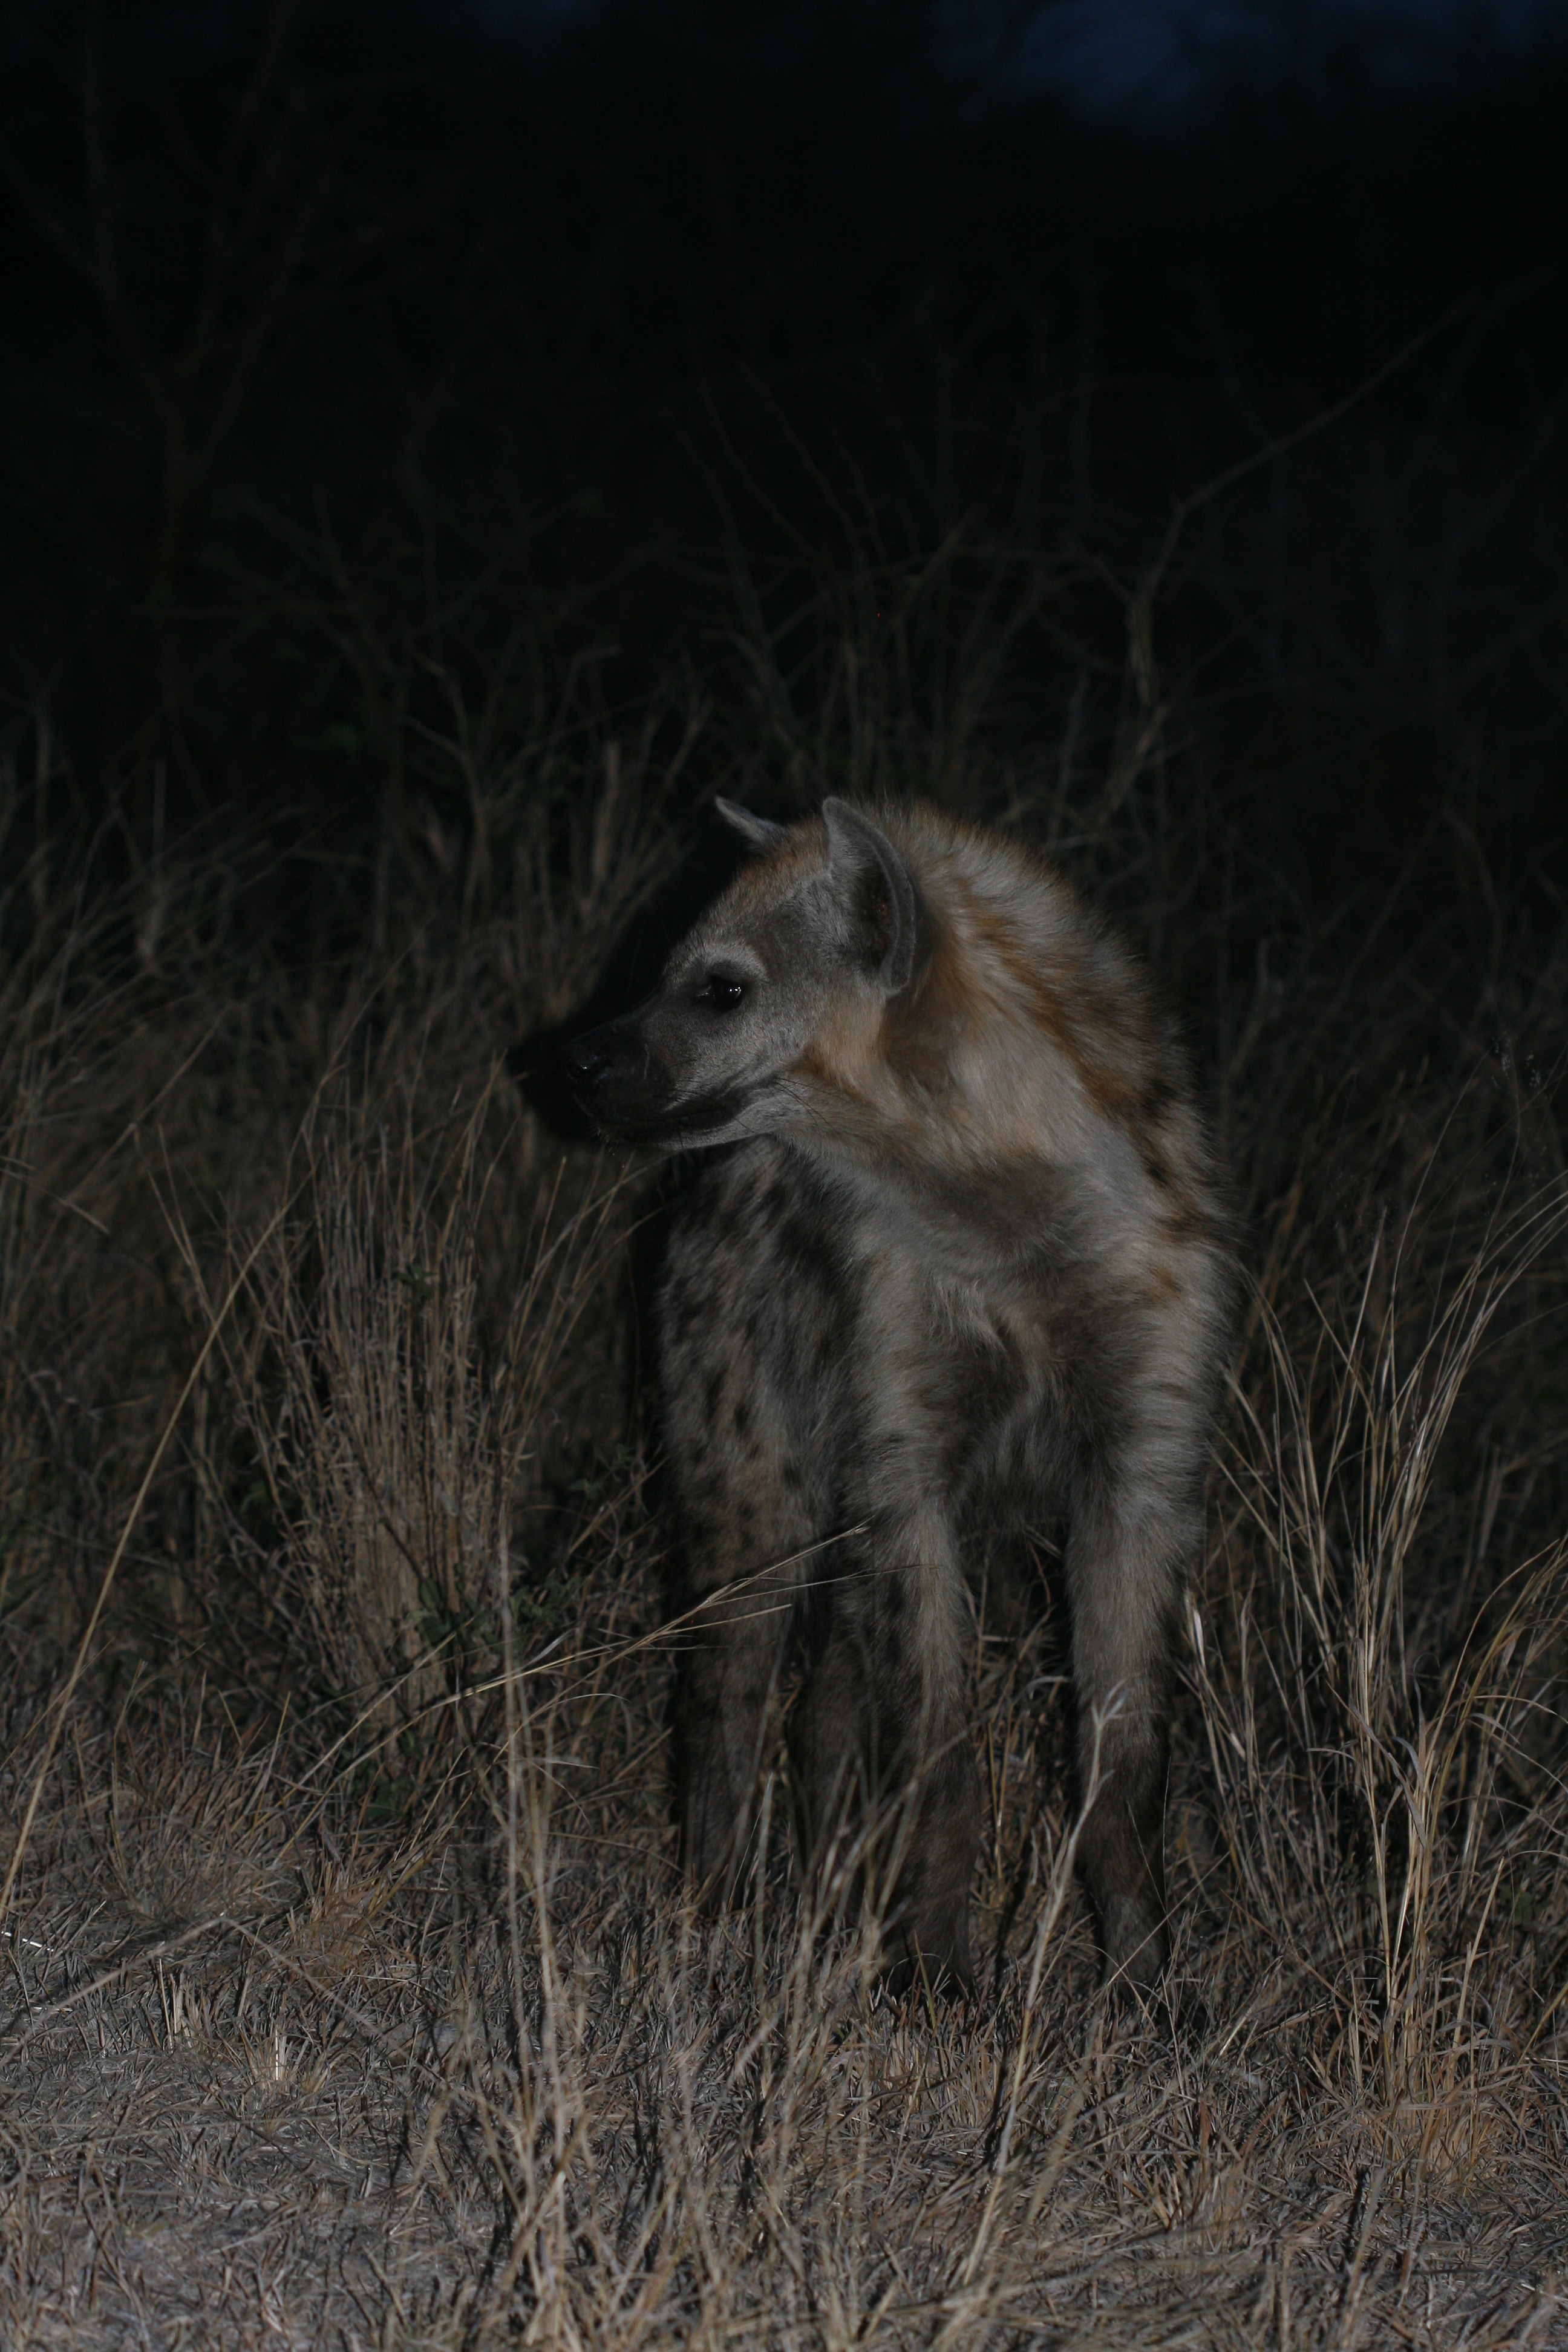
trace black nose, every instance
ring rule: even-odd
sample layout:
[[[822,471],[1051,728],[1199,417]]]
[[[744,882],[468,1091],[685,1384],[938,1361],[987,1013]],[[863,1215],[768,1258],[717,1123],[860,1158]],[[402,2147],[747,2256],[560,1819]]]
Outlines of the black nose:
[[[616,1059],[616,1039],[612,1026],[595,1030],[571,1042],[565,1048],[564,1059],[572,1082],[578,1087],[593,1085],[606,1074]]]

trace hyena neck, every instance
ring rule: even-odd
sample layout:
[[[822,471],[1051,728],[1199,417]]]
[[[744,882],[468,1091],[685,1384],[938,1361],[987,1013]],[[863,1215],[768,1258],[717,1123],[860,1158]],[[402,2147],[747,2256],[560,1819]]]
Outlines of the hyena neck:
[[[874,1254],[883,1247],[913,1254],[930,1267],[968,1281],[1065,1244],[1084,1226],[1089,1189],[1077,1171],[1055,1165],[1039,1154],[987,1165],[936,1151],[900,1150],[885,1136],[881,1151],[853,1149],[840,1135],[794,1145],[828,1193],[838,1197],[865,1249]]]

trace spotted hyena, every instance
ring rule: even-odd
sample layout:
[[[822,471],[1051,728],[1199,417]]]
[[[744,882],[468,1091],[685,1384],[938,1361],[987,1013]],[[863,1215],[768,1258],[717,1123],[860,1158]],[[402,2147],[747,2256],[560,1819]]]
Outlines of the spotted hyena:
[[[1034,1522],[1063,1513],[1082,1774],[1099,1788],[1079,1846],[1110,1969],[1147,1984],[1167,1957],[1163,1836],[1173,1641],[1181,1580],[1199,1539],[1202,1485],[1226,1339],[1232,1270],[1215,1167],[1176,1036],[1131,957],[1052,868],[1016,845],[918,805],[867,812],[830,798],[818,817],[784,828],[719,804],[757,853],[677,950],[649,1000],[569,1048],[578,1097],[608,1135],[660,1148],[714,1147],[674,1232],[661,1297],[660,1389],[697,1630],[678,1698],[684,1852],[699,1881],[721,1896],[745,1865],[785,1624],[805,1625],[811,1668],[797,1714],[799,1773],[816,1852],[868,1803],[883,1825],[892,1927],[909,1961],[970,1981],[969,1893],[980,1829],[978,1779],[966,1725],[962,1534],[979,1511]]]

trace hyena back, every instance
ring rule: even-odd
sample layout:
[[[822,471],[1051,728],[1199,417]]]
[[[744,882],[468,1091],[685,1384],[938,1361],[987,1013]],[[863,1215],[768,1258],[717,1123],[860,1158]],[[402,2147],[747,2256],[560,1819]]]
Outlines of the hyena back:
[[[661,1304],[661,1394],[698,1632],[679,1693],[684,1851],[700,1882],[721,1895],[745,1865],[785,1622],[808,1609],[815,1636],[795,1748],[819,1859],[853,1797],[898,1821],[890,1919],[910,1959],[969,1982],[968,1889],[979,1841],[979,1787],[966,1725],[961,1532],[978,1507],[1034,1521],[1063,1508],[1083,1786],[1097,1790],[1079,1845],[1110,1969],[1146,1985],[1167,1957],[1163,1838],[1173,1643],[1181,1580],[1199,1539],[1202,1486],[1234,1285],[1216,1176],[1176,1040],[1135,965],[1054,872],[1015,845],[916,806],[868,814],[829,800],[818,817],[785,829],[725,808],[758,853],[673,955],[658,990],[637,1011],[576,1042],[568,1058],[579,1097],[606,1133],[666,1148],[724,1144],[695,1186],[672,1238]]]

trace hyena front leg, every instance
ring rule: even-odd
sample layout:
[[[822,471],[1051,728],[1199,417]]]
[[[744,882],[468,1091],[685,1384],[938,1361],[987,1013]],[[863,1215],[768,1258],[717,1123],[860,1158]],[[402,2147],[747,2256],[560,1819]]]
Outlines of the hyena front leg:
[[[727,1423],[731,1444],[710,1438],[699,1457],[677,1465],[686,1529],[685,1624],[677,1704],[679,1796],[683,1860],[710,1904],[729,1901],[746,1866],[757,1792],[773,1722],[773,1705],[787,1647],[803,1555],[818,1533],[805,1478],[765,1391],[743,1358],[726,1367],[714,1419]],[[747,1429],[746,1444],[734,1444],[736,1412]]]
[[[1073,1656],[1081,1785],[1086,1797],[1092,1781],[1098,1791],[1079,1849],[1099,1918],[1109,1975],[1143,1990],[1163,1971],[1169,1949],[1163,1851],[1163,1818],[1169,1757],[1171,1656],[1177,1591],[1194,1534],[1185,1507],[1160,1508],[1157,1497],[1111,1487],[1079,1503],[1068,1545],[1066,1569],[1073,1621]]]
[[[868,1535],[858,1542],[851,1572],[833,1585],[830,1633],[805,1695],[801,1741],[813,1848],[818,1868],[864,1827],[869,1874],[901,1956],[892,1972],[900,1976],[916,1965],[966,1990],[973,1984],[969,1928],[970,1885],[979,1845],[979,1791],[965,1713],[962,1581],[952,1529],[939,1507],[916,1500],[895,1511],[874,1512]]]
[[[715,1566],[715,1587],[743,1580],[743,1589],[735,1598],[714,1601],[687,1637],[693,1644],[682,1661],[677,1707],[678,1761],[682,1858],[707,1903],[716,1909],[731,1900],[748,1867],[758,1790],[773,1722],[773,1704],[786,1645],[794,1586],[782,1576],[752,1576],[731,1554]]]
[[[676,1240],[664,1304],[663,1387],[667,1436],[684,1539],[682,1652],[677,1690],[678,1792],[684,1862],[711,1905],[730,1899],[747,1864],[755,1804],[804,1559],[823,1531],[825,1506],[799,1402],[800,1370],[795,1340],[812,1326],[811,1300],[784,1291],[765,1244],[728,1244],[721,1222],[716,1233],[699,1223]]]

